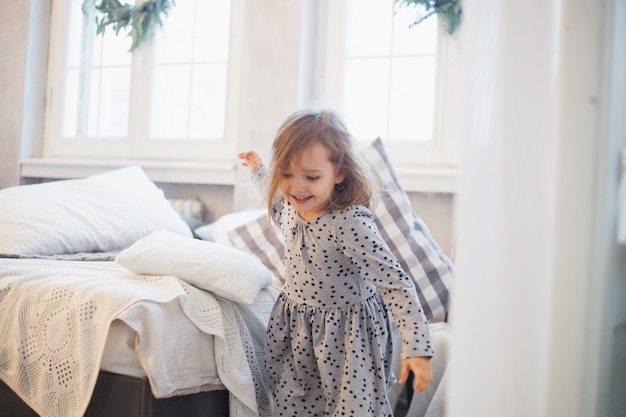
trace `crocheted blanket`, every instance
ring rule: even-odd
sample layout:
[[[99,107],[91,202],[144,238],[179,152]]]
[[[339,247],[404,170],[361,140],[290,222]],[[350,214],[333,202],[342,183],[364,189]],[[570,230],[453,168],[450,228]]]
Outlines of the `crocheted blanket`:
[[[171,276],[138,276],[112,262],[84,262],[32,259],[0,259],[0,378],[42,417],[79,417],[84,414],[94,388],[110,323],[139,302],[162,303],[179,302],[185,317],[192,322],[203,332],[213,335],[215,358],[220,379],[230,393],[231,417],[270,415],[270,396],[264,384],[262,360],[262,341],[275,293],[264,289],[254,305],[241,306],[189,285]],[[158,347],[142,346],[142,355],[159,357]],[[168,364],[167,357],[158,363]],[[158,328],[158,322],[149,328]]]

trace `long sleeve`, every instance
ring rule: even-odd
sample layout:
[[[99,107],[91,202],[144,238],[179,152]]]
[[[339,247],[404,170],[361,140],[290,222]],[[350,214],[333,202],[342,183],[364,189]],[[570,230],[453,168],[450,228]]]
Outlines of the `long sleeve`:
[[[344,211],[345,218],[341,218],[336,224],[338,242],[342,247],[343,252],[357,267],[361,275],[375,285],[387,304],[402,335],[402,358],[433,355],[427,321],[412,281],[392,253],[378,231],[371,212],[364,207],[359,207],[354,210]]]
[[[266,195],[269,187],[268,182],[269,180],[268,169],[265,164],[260,166],[251,171],[251,178],[253,183],[257,188],[262,195]],[[272,212],[272,216],[277,225],[281,226],[282,220],[282,210],[283,202],[280,202],[273,205]]]
[[[251,171],[251,178],[253,183],[257,188],[263,195],[267,192],[268,188],[268,169],[265,164],[260,166]]]

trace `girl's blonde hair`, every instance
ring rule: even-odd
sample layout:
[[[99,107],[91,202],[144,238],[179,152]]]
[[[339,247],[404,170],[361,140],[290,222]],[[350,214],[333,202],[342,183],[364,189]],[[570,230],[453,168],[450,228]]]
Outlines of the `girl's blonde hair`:
[[[336,169],[336,174],[345,176],[341,186],[334,188],[328,208],[342,209],[355,204],[360,204],[371,208],[376,205],[380,196],[380,179],[369,163],[364,159],[346,125],[336,113],[330,110],[300,110],[290,115],[279,128],[272,147],[272,161],[270,167],[270,179],[267,196],[268,208],[271,214],[272,205],[285,199],[279,191],[279,186],[283,173],[287,170],[294,159],[301,158],[304,151],[316,144],[320,144],[326,148],[330,157],[330,161]]]

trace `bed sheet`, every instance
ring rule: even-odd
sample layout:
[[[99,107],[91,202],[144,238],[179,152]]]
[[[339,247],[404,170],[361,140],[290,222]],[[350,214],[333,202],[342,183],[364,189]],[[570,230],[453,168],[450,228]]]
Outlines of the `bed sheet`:
[[[164,329],[176,328],[176,338],[170,337],[160,341],[151,340],[150,343],[160,343],[160,351],[176,349],[178,353],[174,355],[170,354],[171,360],[184,364],[188,363],[188,367],[176,366],[178,377],[171,373],[159,376],[157,383],[155,374],[159,368],[154,366],[151,371],[152,383],[152,391],[155,398],[164,398],[181,395],[225,389],[219,378],[215,360],[212,336],[202,332],[195,326],[183,317],[180,309],[173,305],[149,306],[140,302],[135,305],[117,319],[112,322],[107,336],[100,364],[100,370],[122,375],[138,378],[149,377],[142,364],[138,351],[142,348],[138,335],[146,331],[142,328],[139,333],[135,328],[141,326],[141,318],[136,316],[152,308],[166,312],[158,323]],[[182,378],[187,379],[187,389],[180,388],[180,384],[170,380],[178,381]],[[159,334],[172,335],[170,331],[156,333],[152,338]]]
[[[138,378],[142,378],[147,376],[138,359],[135,348],[136,336],[136,332],[121,320],[115,319],[111,324],[106,340],[100,364],[100,370]]]
[[[270,290],[263,290],[254,305],[241,306],[191,286],[173,276],[145,276],[133,274],[113,262],[83,262],[35,259],[0,259],[0,378],[30,406],[42,416],[82,416],[89,400],[102,359],[111,323],[114,332],[121,331],[120,322],[135,333],[135,356],[150,380],[157,397],[216,389],[216,382],[230,391],[231,415],[253,416],[262,415],[269,409],[269,396],[263,384],[260,345],[276,294]],[[118,340],[109,339],[110,345],[130,350],[129,335],[126,331]],[[112,365],[124,367],[124,362]],[[215,360],[204,360],[211,355]]]

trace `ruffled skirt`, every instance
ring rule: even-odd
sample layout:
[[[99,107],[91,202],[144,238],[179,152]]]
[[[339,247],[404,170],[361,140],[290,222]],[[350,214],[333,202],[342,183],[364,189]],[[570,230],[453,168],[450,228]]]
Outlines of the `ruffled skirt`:
[[[274,395],[274,416],[394,416],[387,395],[387,388],[396,381],[391,370],[391,363],[393,350],[391,318],[379,293],[359,303],[339,308],[320,308],[295,303],[281,293],[272,313],[268,326],[265,351],[265,357],[271,391]]]

